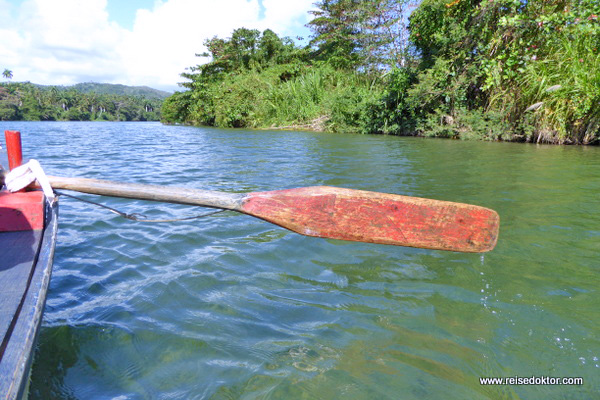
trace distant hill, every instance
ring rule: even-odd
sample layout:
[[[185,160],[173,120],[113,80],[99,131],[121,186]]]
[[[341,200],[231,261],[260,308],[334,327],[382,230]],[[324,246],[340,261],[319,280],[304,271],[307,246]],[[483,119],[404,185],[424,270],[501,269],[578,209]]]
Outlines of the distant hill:
[[[123,85],[90,83],[86,83],[70,86],[48,86],[36,85],[29,82],[0,82],[0,120],[55,121],[160,121],[162,105],[165,97],[170,93],[146,87],[131,87]]]
[[[100,83],[90,82],[82,83],[69,86],[54,86],[61,90],[75,90],[84,93],[108,94],[144,97],[150,99],[158,99],[162,100],[171,95],[172,93],[167,92],[145,86],[130,86],[119,84]],[[49,88],[49,86],[35,85],[42,88]]]

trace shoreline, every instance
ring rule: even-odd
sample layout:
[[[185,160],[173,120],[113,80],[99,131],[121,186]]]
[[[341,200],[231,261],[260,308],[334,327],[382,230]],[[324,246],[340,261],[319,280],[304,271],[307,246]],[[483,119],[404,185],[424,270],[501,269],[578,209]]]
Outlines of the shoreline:
[[[331,133],[345,135],[351,132],[341,132],[327,129],[328,116],[322,116],[303,124],[278,125],[251,127],[223,127],[208,125],[188,123],[175,123],[157,120],[138,121],[126,120],[49,120],[45,121],[33,120],[0,120],[0,122],[15,122],[19,123],[24,122],[61,123],[76,123],[80,122],[95,123],[159,123],[163,125],[174,126],[205,127],[219,129],[234,129],[232,130],[244,129],[260,131],[303,131],[319,133]],[[523,135],[513,135],[511,140],[498,139],[490,140],[474,136],[468,137],[462,137],[459,135],[450,137],[416,134],[369,133],[362,133],[352,132],[350,133],[362,135],[410,137],[414,137],[430,139],[440,139],[470,141],[493,142],[517,143],[560,146],[586,146],[593,147],[600,146],[600,139],[594,141],[590,143],[577,143],[567,139],[561,142],[538,140],[537,141],[529,140]]]

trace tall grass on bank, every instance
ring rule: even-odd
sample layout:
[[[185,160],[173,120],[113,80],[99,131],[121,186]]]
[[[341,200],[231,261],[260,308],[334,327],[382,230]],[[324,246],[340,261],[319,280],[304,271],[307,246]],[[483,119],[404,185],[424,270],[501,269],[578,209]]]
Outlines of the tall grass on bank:
[[[273,127],[309,125],[317,119],[321,128],[330,131],[358,132],[368,133],[367,104],[382,98],[383,86],[362,73],[337,70],[326,64],[302,67],[294,76],[288,76],[287,72],[296,68],[293,66],[279,65],[264,69],[248,70],[243,73],[232,74],[229,79],[212,82],[193,94],[203,94],[189,103],[190,112],[182,122],[205,124],[223,127]]]
[[[263,106],[263,113],[265,121],[268,125],[282,125],[303,123],[321,116],[326,113],[326,108],[323,101],[327,97],[330,90],[336,87],[335,79],[332,75],[332,71],[328,71],[323,69],[314,69],[305,74],[288,81],[270,86],[266,96],[266,102]]]
[[[533,141],[560,143],[570,142],[588,144],[600,140],[600,54],[597,49],[600,44],[593,36],[580,35],[575,38],[564,34],[554,45],[548,57],[542,60],[530,62],[519,82],[521,93],[519,105],[523,111],[523,121],[526,134],[532,136]]]
[[[319,118],[326,119],[327,130],[332,131],[357,132],[365,133],[367,122],[364,115],[368,108],[365,103],[381,97],[383,90],[380,86],[374,85],[368,76],[357,73],[350,73],[334,69],[327,65],[319,67],[313,67],[307,72],[291,80],[272,86],[266,96],[267,101],[264,105],[265,123],[269,126],[296,124],[303,124]]]

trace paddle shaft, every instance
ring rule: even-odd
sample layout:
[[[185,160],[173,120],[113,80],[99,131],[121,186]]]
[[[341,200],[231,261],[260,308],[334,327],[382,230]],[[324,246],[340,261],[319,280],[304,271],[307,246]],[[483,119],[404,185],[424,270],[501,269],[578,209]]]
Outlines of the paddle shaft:
[[[496,243],[499,226],[499,215],[493,210],[473,205],[365,191],[323,186],[241,194],[232,194],[213,191],[116,182],[79,178],[68,178],[48,176],[53,188],[109,196],[219,208],[236,211],[259,218],[304,235],[345,240],[464,252],[484,252],[493,249]]]
[[[68,178],[64,177],[48,176],[51,186],[55,189],[71,190],[89,194],[163,202],[190,205],[218,208],[242,212],[241,207],[241,203],[244,197],[244,194],[233,194],[215,191],[170,187],[154,185],[116,182],[101,180],[82,178]]]

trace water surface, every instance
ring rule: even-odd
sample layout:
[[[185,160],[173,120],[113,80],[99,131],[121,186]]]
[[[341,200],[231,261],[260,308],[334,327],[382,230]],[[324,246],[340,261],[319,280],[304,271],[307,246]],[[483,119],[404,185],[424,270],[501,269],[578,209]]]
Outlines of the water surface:
[[[314,133],[231,130],[168,126],[153,123],[1,123],[1,128],[22,130],[25,158],[37,158],[49,174],[179,186],[235,192],[258,191],[317,185],[330,185],[472,203],[496,209],[501,217],[501,235],[496,249],[482,256],[304,237],[259,220],[229,212],[199,220],[157,224],[130,222],[99,208],[62,197],[54,270],[31,381],[30,399],[338,399],[591,399],[600,397],[599,283],[600,223],[600,149]],[[156,218],[187,217],[203,209],[100,197],[106,205]],[[480,386],[479,377],[525,376],[584,377],[583,386]]]

